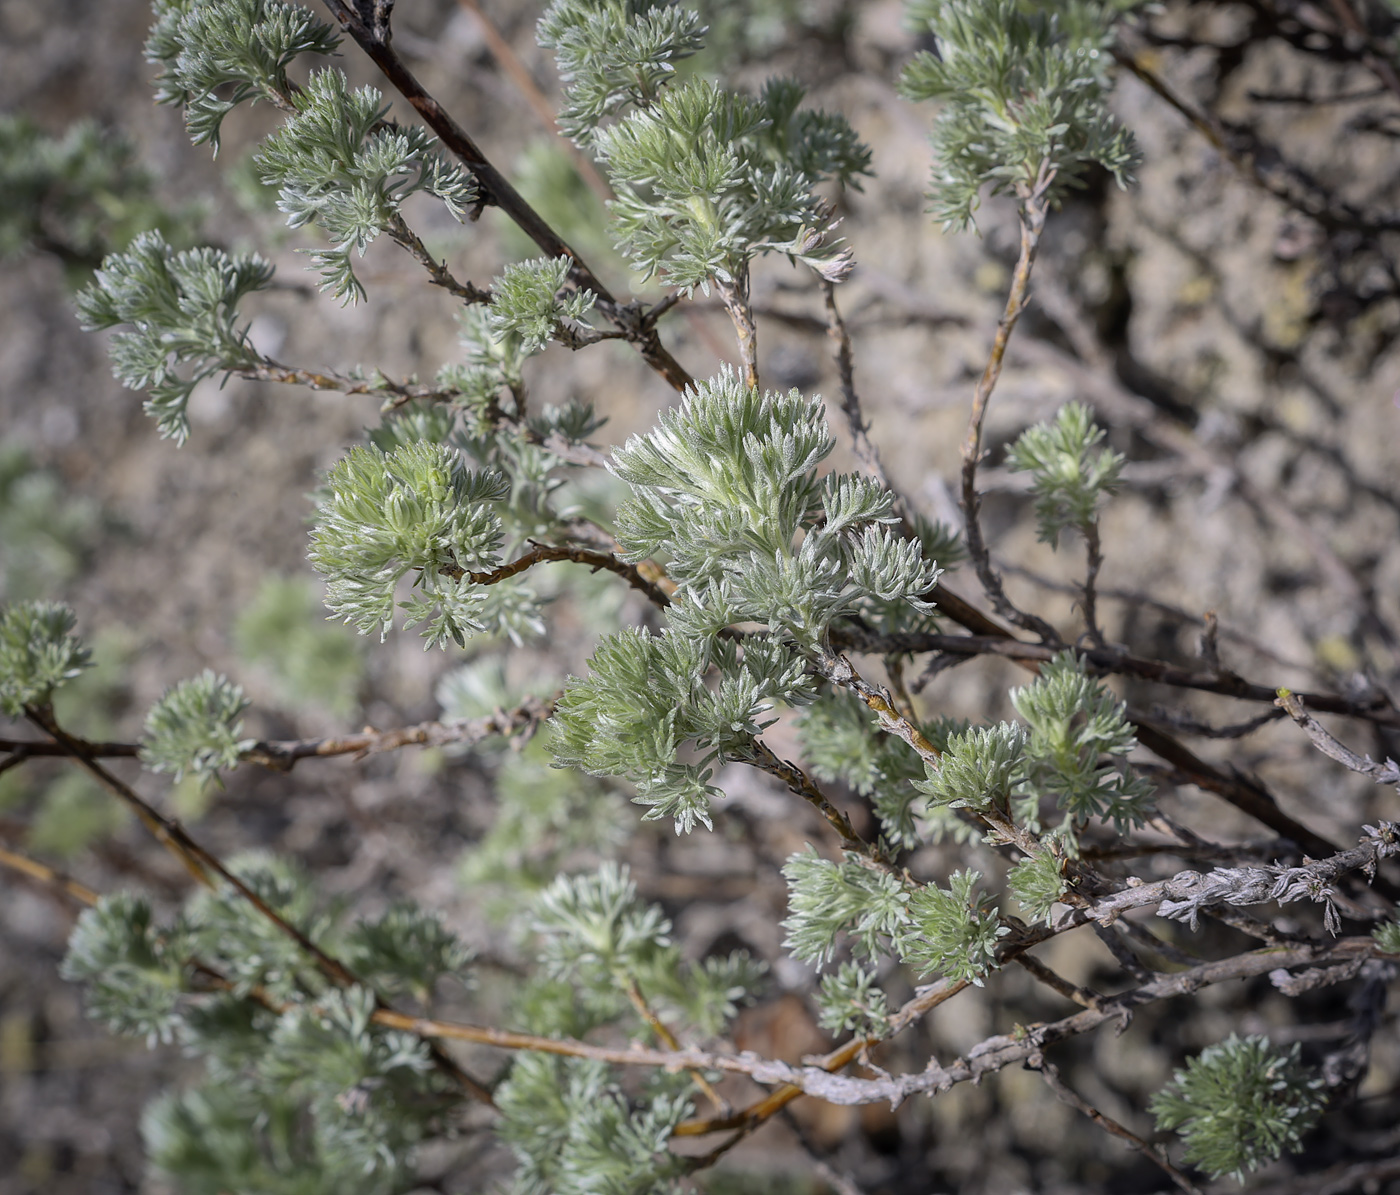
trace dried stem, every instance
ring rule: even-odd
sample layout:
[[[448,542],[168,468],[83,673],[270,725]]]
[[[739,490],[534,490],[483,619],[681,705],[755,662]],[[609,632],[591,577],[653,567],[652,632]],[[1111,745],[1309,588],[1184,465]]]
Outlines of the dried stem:
[[[746,386],[751,389],[759,389],[759,378],[757,366],[757,329],[750,300],[750,280],[748,263],[744,262],[731,280],[716,279],[714,284],[734,327]]]
[[[679,1042],[672,1031],[646,1001],[635,979],[629,978],[626,987],[626,994],[637,1012],[668,1049],[675,1051],[681,1049]],[[718,1115],[727,1115],[730,1110],[728,1103],[720,1097],[701,1071],[690,1067],[687,1072],[696,1086],[708,1099]]]
[[[492,585],[520,574],[539,563],[565,561],[587,565],[594,571],[605,570],[624,578],[630,586],[642,593],[656,606],[663,609],[671,604],[669,596],[660,586],[644,577],[636,566],[623,561],[610,553],[570,545],[546,545],[530,540],[531,549],[515,560],[488,572],[472,572],[455,565],[444,566],[440,571],[453,579],[468,579],[475,584]]]
[[[1279,689],[1276,702],[1304,731],[1319,751],[1352,771],[1364,775],[1379,784],[1400,785],[1400,765],[1388,757],[1384,764],[1379,764],[1367,755],[1357,755],[1333,736],[1307,711],[1302,697],[1285,689]]]
[[[961,451],[962,463],[961,488],[968,552],[982,584],[998,614],[1022,628],[1038,635],[1045,642],[1060,641],[1053,627],[1038,617],[1022,611],[1010,601],[994,568],[981,530],[979,515],[980,497],[976,488],[976,472],[981,459],[983,429],[989,400],[1000,376],[1008,342],[1029,301],[1030,278],[1048,212],[1050,186],[1055,176],[1055,170],[1043,161],[1034,184],[1019,184],[1020,250],[1005,308],[998,323],[989,357],[975,391],[968,425]]]
[[[1089,637],[1096,648],[1105,649],[1106,645],[1103,633],[1098,622],[1096,584],[1103,561],[1098,521],[1095,517],[1083,529],[1087,552],[1087,563],[1086,576],[1082,594],[1082,608]]]
[[[813,806],[839,835],[845,848],[874,860],[878,859],[878,854],[874,848],[856,833],[848,817],[831,803],[806,773],[795,764],[781,759],[760,739],[754,739],[753,758],[746,760],[750,765],[779,779],[794,793]]]
[[[1027,1060],[1028,1068],[1039,1072],[1047,1085],[1059,1100],[1075,1108],[1108,1133],[1123,1140],[1165,1172],[1177,1187],[1191,1195],[1200,1195],[1200,1191],[1184,1174],[1171,1164],[1162,1151],[1089,1103],[1067,1086],[1060,1077],[1057,1068],[1041,1055]]]
[[[64,894],[87,906],[95,905],[100,898],[98,893],[63,873],[25,855],[0,847],[0,865],[22,874]]]

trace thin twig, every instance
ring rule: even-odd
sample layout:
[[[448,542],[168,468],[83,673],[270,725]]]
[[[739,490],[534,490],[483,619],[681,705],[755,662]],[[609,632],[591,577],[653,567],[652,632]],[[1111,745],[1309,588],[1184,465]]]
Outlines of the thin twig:
[[[1044,642],[1059,643],[1059,635],[1047,622],[1016,607],[1006,595],[1000,579],[991,564],[979,519],[980,497],[976,488],[976,474],[982,452],[982,433],[989,401],[1001,373],[1007,344],[1028,303],[1030,278],[1048,212],[1049,190],[1056,171],[1043,162],[1034,184],[1018,184],[1021,237],[1019,254],[1006,304],[998,323],[986,366],[977,385],[962,448],[962,498],[968,554],[996,612],[1016,625],[1037,634]]]
[[[386,230],[390,237],[413,256],[428,273],[432,285],[442,288],[469,305],[492,303],[492,292],[488,289],[483,290],[470,283],[462,283],[453,276],[444,263],[439,261],[429,252],[419,236],[411,229],[400,214],[394,213]]]
[[[350,755],[359,759],[408,746],[438,747],[471,745],[496,737],[514,738],[533,734],[551,715],[558,697],[556,693],[550,697],[531,697],[512,709],[477,718],[427,722],[384,730],[366,729],[357,734],[297,740],[258,741],[241,753],[240,759],[281,772],[289,772],[300,760]]]
[[[500,207],[548,257],[567,257],[572,260],[571,275],[576,285],[592,291],[598,298],[597,306],[638,350],[643,359],[677,391],[693,384],[693,377],[679,364],[661,342],[654,327],[645,325],[644,312],[636,304],[621,304],[581,258],[498,171],[473,140],[420,83],[390,44],[389,30],[376,22],[367,22],[347,0],[323,0],[327,8],[341,28],[375,64],[387,80],[418,113],[441,141],[473,173],[482,203]]]
[[[552,106],[510,44],[483,10],[477,0],[458,0],[459,6],[473,13],[490,53],[524,98],[541,126],[555,136],[562,136]],[[612,190],[591,158],[569,139],[564,138],[564,147],[585,183],[604,204],[614,198]]]
[[[20,873],[68,896],[87,906],[95,905],[100,898],[97,892],[63,873],[25,855],[0,847],[0,865]]]
[[[852,438],[854,454],[865,470],[895,496],[897,507],[901,500],[891,484],[877,448],[869,437],[870,424],[864,418],[860,399],[854,383],[854,356],[850,334],[836,303],[834,282],[823,280],[821,284],[826,315],[826,334],[831,344],[833,357],[837,367],[841,394],[841,408]]]
[[[676,1051],[682,1048],[672,1031],[646,1001],[635,979],[629,977],[626,987],[626,994],[637,1012],[668,1049]],[[689,1068],[687,1072],[696,1086],[709,1100],[717,1115],[726,1115],[731,1111],[727,1101],[722,1099],[699,1069]]]
[[[847,815],[835,807],[800,767],[779,757],[760,739],[754,739],[753,758],[743,761],[781,781],[794,793],[813,806],[836,831],[846,849],[874,860],[880,859],[876,850],[855,831]]]
[[[1094,646],[1100,649],[1106,648],[1103,632],[1098,623],[1096,585],[1103,561],[1098,519],[1093,517],[1083,528],[1087,552],[1086,577],[1082,592],[1082,608],[1089,636]]]
[[[1108,1133],[1123,1140],[1166,1173],[1176,1186],[1189,1195],[1200,1195],[1199,1189],[1167,1159],[1163,1151],[1139,1136],[1086,1101],[1063,1082],[1056,1067],[1040,1054],[1028,1060],[1026,1064],[1028,1068],[1039,1072],[1047,1085],[1060,1101],[1075,1108]]]
[[[830,637],[833,646],[869,654],[938,652],[962,656],[994,655],[1034,665],[1049,661],[1065,648],[1051,645],[1033,644],[1001,636],[975,635],[951,635],[922,632],[873,633],[847,623],[832,630]],[[1200,672],[1110,648],[1072,648],[1095,675],[1119,674],[1175,687],[1213,693],[1246,701],[1275,703],[1279,688],[1248,681],[1229,671]],[[1362,702],[1334,694],[1309,692],[1297,695],[1315,710],[1354,717],[1387,727],[1400,728],[1400,715],[1382,694]]]
[[[671,604],[670,598],[659,585],[643,576],[637,566],[621,560],[613,554],[571,545],[548,545],[530,541],[531,549],[515,560],[486,572],[468,571],[455,564],[444,566],[440,571],[445,575],[459,580],[465,578],[476,584],[488,586],[518,575],[536,564],[548,562],[568,561],[589,566],[594,571],[609,571],[625,579],[631,587],[639,591],[658,608],[665,609]]]
[[[1302,696],[1280,688],[1276,702],[1303,730],[1318,750],[1350,770],[1381,784],[1400,785],[1400,766],[1388,757],[1384,764],[1379,764],[1367,755],[1357,755],[1333,736],[1307,711]]]

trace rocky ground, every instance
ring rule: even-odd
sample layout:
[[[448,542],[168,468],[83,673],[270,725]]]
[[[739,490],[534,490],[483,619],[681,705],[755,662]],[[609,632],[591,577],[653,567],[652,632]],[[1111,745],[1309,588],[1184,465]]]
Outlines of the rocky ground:
[[[1051,219],[1031,307],[991,408],[984,522],[1011,596],[1071,631],[1082,546],[1038,544],[1022,483],[1002,467],[1001,445],[1070,398],[1089,402],[1128,461],[1124,491],[1105,516],[1104,614],[1109,638],[1143,655],[1194,662],[1206,612],[1218,615],[1224,663],[1255,681],[1362,693],[1400,680],[1400,508],[1397,236],[1336,212],[1395,219],[1397,97],[1363,64],[1260,36],[1235,55],[1220,52],[1289,4],[1170,4],[1152,16],[1147,60],[1190,105],[1257,139],[1254,174],[1126,72],[1114,101],[1144,150],[1137,186],[1121,192],[1099,179]],[[370,649],[353,702],[287,709],[269,670],[240,649],[235,626],[269,574],[305,575],[307,491],[375,416],[375,401],[236,381],[196,392],[189,445],[159,441],[137,398],[111,379],[101,339],[78,330],[61,267],[35,253],[0,268],[0,442],[58,481],[53,511],[81,509],[80,570],[57,585],[116,668],[78,712],[94,733],[129,739],[166,685],[208,666],[237,677],[254,701],[249,733],[284,738],[433,718],[435,681],[455,663],[404,638]],[[743,28],[744,80],[794,72],[873,145],[875,178],[842,201],[859,268],[840,294],[855,340],[857,382],[889,474],[927,515],[955,521],[958,445],[1015,254],[1015,212],[1001,200],[984,205],[981,236],[941,234],[925,212],[928,113],[897,98],[892,80],[915,46],[894,2],[849,4],[850,25],[833,36],[830,5],[793,6],[805,19]],[[296,250],[306,242],[219,188],[272,118],[261,108],[232,120],[218,164],[187,142],[178,113],[152,105],[140,49],[149,13],[141,0],[0,2],[0,111],[28,113],[51,132],[91,115],[134,139],[168,202],[207,199],[206,231],[226,246],[254,245],[277,261],[282,287],[255,304],[254,336],[284,361],[428,375],[456,352],[452,307],[392,245],[375,245],[363,268],[371,301],[348,309],[315,297]],[[74,910],[47,890],[0,872],[0,1195],[166,1190],[144,1170],[137,1127],[144,1100],[188,1070],[176,1051],[114,1040],[84,1020],[78,993],[56,977]],[[1163,1176],[1049,1097],[1034,1074],[1011,1071],[927,1103],[858,1112],[805,1105],[731,1156],[731,1176],[708,1189],[1009,1192],[1157,1191]],[[269,848],[299,857],[335,895],[368,909],[405,894],[441,911],[487,954],[512,949],[458,881],[459,857],[496,817],[488,772],[478,761],[401,753],[364,762],[326,761],[285,776],[242,769],[205,809],[178,806],[216,851]],[[768,865],[822,833],[755,774],[734,771],[730,788],[753,840],[640,834],[626,848],[645,894],[665,903],[690,951],[741,942],[773,959],[780,953],[783,884]],[[1181,1055],[1238,1029],[1294,1040],[1347,1015],[1342,988],[1292,1004],[1266,985],[1145,1012],[1128,1035],[1086,1040],[1071,1071],[1100,1108],[1147,1131],[1141,1104]],[[400,51],[507,174],[545,133],[464,3],[406,0],[395,11]],[[1290,814],[1336,841],[1353,842],[1362,823],[1397,815],[1394,796],[1325,763],[1286,721],[1237,740],[1187,739],[1202,756],[1262,778]],[[610,418],[600,444],[646,428],[675,395],[623,346],[607,344],[576,355],[552,347],[530,381],[539,402],[586,397]],[[836,393],[817,288],[785,263],[757,270],[761,370],[768,385]],[[1013,1022],[1064,1013],[1019,973],[939,1011],[910,1050],[950,1056]],[[94,889],[141,885],[166,902],[182,890],[180,869],[124,823],[62,864]],[[796,967],[778,968],[775,1000],[744,1020],[741,1046],[794,1058],[821,1047]],[[503,261],[528,252],[493,213],[463,229],[424,210],[423,234],[460,276],[485,284]],[[938,675],[918,696],[922,712],[1005,717],[1012,665],[981,660]],[[697,377],[732,353],[724,312],[701,298],[662,325],[669,345]],[[1258,825],[1194,787],[1167,788],[1163,809],[1216,839],[1257,837]],[[0,795],[0,845],[21,848],[57,771],[37,766]],[[1132,682],[1114,683],[1136,708],[1164,704],[1214,723],[1241,721],[1261,708]],[[424,1159],[433,1189],[464,1192],[509,1169],[503,1151],[475,1157],[465,1145]],[[535,6],[483,5],[546,95],[558,90],[551,61],[532,42]],[[512,667],[579,672],[596,629],[575,620]],[[1379,1116],[1394,1106],[1400,1051],[1388,1018],[1360,1095]],[[1074,937],[1045,957],[1077,983],[1107,972],[1108,953]],[[1354,747],[1382,759],[1400,747],[1357,723],[1338,723]],[[1316,1169],[1342,1155],[1343,1125],[1305,1161]],[[350,46],[343,63],[358,83],[375,78]],[[1299,93],[1366,98],[1344,103],[1285,103]],[[21,588],[12,551],[0,545],[9,594]],[[159,803],[170,786],[148,773],[138,783]],[[949,584],[980,599],[966,569]]]

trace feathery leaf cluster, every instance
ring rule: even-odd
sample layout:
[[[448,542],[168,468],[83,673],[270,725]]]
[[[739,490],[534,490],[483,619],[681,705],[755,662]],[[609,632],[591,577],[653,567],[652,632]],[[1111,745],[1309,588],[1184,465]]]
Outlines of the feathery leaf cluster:
[[[490,314],[491,325],[497,336],[512,333],[519,337],[523,352],[530,354],[540,352],[561,327],[581,321],[597,298],[586,289],[562,296],[572,262],[567,256],[554,259],[542,258],[510,265],[493,281]]]
[[[835,225],[830,208],[811,192],[825,178],[849,186],[869,171],[870,153],[841,115],[799,109],[805,90],[793,79],[772,80],[755,100],[696,78],[668,89],[677,62],[702,48],[704,27],[695,11],[652,0],[608,0],[604,3],[555,0],[539,25],[539,44],[554,49],[566,90],[561,125],[572,138],[598,153],[618,198],[610,204],[617,247],[644,276],[662,275],[667,284],[691,293],[699,285],[707,294],[712,279],[733,285],[745,276],[749,260],[757,253],[780,252],[836,282],[850,272],[850,254],[832,236]],[[636,110],[614,121],[629,106]]]
[[[286,72],[295,58],[308,53],[326,55],[333,53],[341,40],[334,30],[301,5],[275,0],[153,0],[154,21],[146,45],[146,59],[162,68],[156,82],[157,102],[182,106],[193,143],[210,143],[217,153],[222,119],[241,102],[263,99],[284,107],[293,89]]]
[[[848,851],[839,863],[822,858],[810,849],[790,856],[782,871],[789,884],[788,916],[782,924],[788,933],[783,944],[796,959],[822,966],[836,955],[839,934],[851,936],[853,949],[868,959],[888,953],[888,946],[908,920],[909,887],[896,875],[869,867],[861,857]]]
[[[533,929],[539,940],[539,960],[546,977],[567,983],[584,1001],[595,1005],[605,1016],[616,1017],[626,1007],[629,991],[636,991],[657,1014],[681,1016],[705,1037],[717,1033],[760,988],[766,967],[742,950],[696,962],[683,961],[671,937],[671,924],[659,906],[641,901],[627,868],[608,861],[589,874],[559,876],[535,901]]]
[[[734,282],[757,252],[778,252],[808,265],[830,281],[839,281],[851,270],[850,252],[832,239],[833,215],[810,191],[823,177],[852,169],[861,158],[854,135],[838,115],[802,122],[792,115],[794,84],[773,90],[754,100],[697,79],[666,91],[655,103],[596,134],[596,146],[618,198],[611,204],[615,242],[634,267],[648,277],[660,273],[667,284],[691,292],[698,286],[708,293],[711,278]],[[797,164],[801,160],[816,167],[811,174]],[[784,124],[773,132],[775,114]]]
[[[831,1033],[844,1031],[881,1036],[887,1029],[890,1010],[885,992],[876,985],[878,977],[875,972],[852,961],[844,961],[836,972],[822,976],[819,989],[815,995],[821,1027]]]
[[[1048,179],[1051,202],[1080,181],[1091,162],[1106,168],[1126,187],[1138,158],[1131,134],[1119,126],[1107,109],[1107,62],[1113,22],[1125,5],[1079,0],[922,0],[910,7],[916,22],[936,38],[937,52],[922,51],[903,69],[898,88],[907,99],[943,101],[932,135],[934,149],[933,212],[946,228],[963,229],[972,224],[982,186],[990,184],[994,193],[1036,186],[1039,179]]]
[[[20,717],[28,706],[42,706],[49,701],[55,689],[76,677],[91,664],[91,652],[72,632],[76,620],[71,608],[56,603],[29,601],[0,608],[0,711],[11,717]]]
[[[486,629],[480,613],[484,592],[467,574],[497,566],[503,527],[494,507],[508,495],[508,481],[494,470],[466,470],[459,454],[442,445],[421,440],[385,453],[375,448],[355,447],[327,475],[309,555],[313,565],[327,580],[327,608],[365,633],[379,628],[382,640],[394,623],[396,586],[409,572],[415,573],[413,598],[399,602],[405,628],[427,621],[425,646],[440,646],[450,639],[460,645],[468,635]]]
[[[884,600],[923,606],[919,597],[939,575],[936,566],[922,559],[918,543],[900,539],[889,529],[891,497],[880,485],[852,474],[818,477],[817,466],[834,447],[819,402],[794,391],[785,396],[749,390],[729,370],[687,392],[681,408],[663,414],[658,428],[615,451],[613,471],[633,488],[617,513],[618,540],[628,560],[659,556],[680,585],[666,613],[668,628],[660,638],[635,630],[609,636],[596,651],[587,679],[572,679],[556,715],[555,753],[558,763],[630,779],[651,817],[674,816],[679,831],[709,820],[711,764],[747,756],[773,701],[804,705],[811,695],[801,650],[815,651],[832,619]],[[720,633],[744,621],[764,623],[772,636],[748,636],[741,647]],[[699,763],[680,762],[678,752],[687,741],[707,752]],[[716,688],[704,682],[710,668],[719,674]]]
[[[971,870],[954,872],[949,878],[949,887],[945,890],[930,884],[919,887],[910,897],[907,907],[907,922],[901,927],[895,945],[901,959],[924,975],[936,972],[951,980],[981,985],[984,976],[996,966],[995,951],[999,939],[1010,931],[1001,924],[995,907],[989,907],[977,891],[980,874]]]
[[[1010,448],[1007,459],[1011,470],[1032,472],[1039,539],[1055,547],[1061,531],[1071,526],[1086,535],[1105,499],[1116,491],[1124,457],[1110,450],[1090,451],[1104,439],[1104,431],[1094,423],[1091,410],[1082,403],[1070,403],[1060,409],[1053,423],[1042,423],[1026,430]]]
[[[687,637],[673,629],[658,637],[639,629],[607,635],[590,660],[590,675],[571,679],[554,717],[551,745],[557,765],[578,767],[594,775],[624,777],[637,788],[636,803],[649,807],[645,819],[674,818],[677,833],[690,832],[698,822],[711,829],[709,802],[720,791],[710,782],[715,764],[750,755],[754,738],[772,721],[763,717],[777,700],[798,705],[810,691],[803,661],[778,641],[755,639],[739,647],[730,639]],[[680,749],[689,742],[702,750],[699,762],[680,762]],[[721,677],[717,688],[707,687],[704,676],[713,667]]]
[[[208,669],[198,676],[171,686],[148,712],[141,752],[142,763],[156,772],[172,772],[177,781],[189,772],[207,783],[217,778],[219,771],[237,766],[241,752],[251,744],[240,737],[242,724],[239,718],[249,704],[240,687]]]
[[[63,974],[85,985],[89,1013],[115,1032],[156,1041],[177,1041],[207,1064],[207,1081],[180,1094],[164,1096],[148,1109],[143,1126],[152,1162],[190,1191],[350,1193],[378,1195],[401,1190],[412,1170],[413,1144],[441,1128],[441,1116],[455,1098],[421,1038],[372,1023],[378,997],[369,987],[332,988],[293,941],[230,888],[196,896],[172,925],[158,927],[145,900],[122,894],[105,898],[82,915],[71,939]],[[273,860],[234,862],[233,871],[265,902],[309,937],[341,941],[365,980],[427,991],[442,976],[462,976],[468,955],[434,917],[404,904],[341,932],[302,874]],[[208,991],[211,974],[229,981],[223,990]]]
[[[939,569],[922,557],[918,543],[901,539],[892,531],[891,496],[881,485],[861,475],[818,475],[817,466],[835,447],[819,401],[793,390],[787,396],[747,389],[732,370],[727,370],[687,392],[680,407],[664,413],[655,431],[631,439],[614,454],[613,471],[631,486],[634,494],[618,508],[618,539],[629,559],[662,558],[681,587],[671,619],[693,633],[742,621],[758,621],[805,648],[814,649],[835,617],[865,610],[871,601],[898,601],[926,609],[918,596],[932,587]]]
[[[666,1076],[654,1080],[635,1102],[627,1097],[606,1065],[592,1060],[524,1053],[515,1058],[509,1076],[496,1093],[496,1103],[502,1117],[499,1135],[515,1154],[519,1165],[512,1190],[525,1195],[593,1195],[596,1191],[610,1195],[668,1195],[678,1189],[675,1181],[685,1172],[686,1160],[670,1152],[666,1144],[675,1126],[694,1110],[686,1092],[688,1077]]]
[[[111,337],[110,350],[115,374],[127,388],[148,390],[145,410],[156,419],[161,436],[183,443],[190,431],[186,410],[190,394],[199,382],[218,373],[255,365],[262,359],[249,343],[247,325],[237,324],[237,305],[246,295],[267,288],[273,276],[273,266],[256,254],[229,254],[214,247],[174,251],[159,231],[140,234],[126,252],[108,255],[94,281],[76,297],[82,327],[90,331],[128,324],[130,328]],[[187,363],[195,364],[190,376],[182,376],[174,367]]]
[[[628,106],[648,106],[675,72],[675,63],[696,53],[704,44],[704,27],[697,12],[663,0],[554,0],[538,23],[537,40],[542,47],[555,51],[559,73],[565,87],[558,121],[562,130],[581,144],[588,144],[601,122]]]
[[[1041,796],[1051,797],[1067,819],[1062,829],[1072,843],[1077,826],[1090,816],[1112,821],[1119,830],[1142,824],[1150,809],[1152,785],[1131,773],[1125,758],[1137,743],[1125,713],[1125,704],[1087,674],[1082,659],[1066,650],[1044,665],[1036,682],[1010,692],[1012,703],[1031,728],[1025,744],[1025,794],[1017,803],[1017,811],[1028,826],[1039,829]]]
[[[322,289],[350,303],[365,295],[351,265],[352,250],[363,256],[369,244],[386,230],[394,229],[404,201],[419,190],[434,195],[459,221],[476,195],[474,185],[459,166],[447,162],[436,150],[437,140],[419,125],[399,127],[384,121],[388,109],[378,91],[367,86],[351,93],[345,74],[336,68],[318,70],[291,96],[297,113],[265,140],[254,160],[264,182],[279,189],[278,205],[292,228],[318,223],[334,247],[310,253],[322,276]]]
[[[1186,1142],[1185,1160],[1202,1168],[1214,1179],[1228,1173],[1241,1181],[1247,1171],[1258,1169],[1286,1151],[1298,1151],[1304,1135],[1314,1126],[1326,1102],[1322,1079],[1301,1064],[1297,1042],[1284,1051],[1276,1048],[1263,1036],[1240,1038],[1233,1035],[1224,1042],[1208,1048],[1188,1063],[1150,1103],[1159,1130],[1177,1130]]]

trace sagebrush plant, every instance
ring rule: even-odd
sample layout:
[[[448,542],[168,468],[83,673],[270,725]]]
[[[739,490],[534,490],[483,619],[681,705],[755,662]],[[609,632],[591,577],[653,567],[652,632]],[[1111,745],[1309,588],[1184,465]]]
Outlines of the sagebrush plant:
[[[1006,463],[1031,474],[1041,539],[1076,530],[1089,546],[1077,636],[1011,606],[980,537],[975,488],[983,414],[1027,291],[1046,215],[1095,170],[1129,185],[1138,150],[1109,107],[1118,25],[1140,6],[1120,0],[912,0],[908,16],[933,46],[914,55],[898,82],[905,97],[943,103],[933,125],[932,213],[949,228],[967,228],[986,193],[1014,195],[1023,236],[1011,293],[975,403],[963,470],[967,539],[918,515],[868,452],[836,293],[855,259],[837,233],[839,205],[872,174],[872,154],[843,116],[807,107],[797,81],[773,78],[754,94],[686,70],[705,45],[706,19],[680,2],[554,0],[537,25],[564,84],[559,125],[611,188],[609,237],[624,260],[669,293],[655,304],[619,302],[449,122],[400,124],[380,91],[353,87],[330,55],[356,41],[401,89],[409,76],[388,40],[389,5],[329,3],[340,31],[304,6],[274,0],[158,0],[146,57],[159,68],[157,99],[182,107],[192,142],[213,147],[239,103],[264,101],[285,115],[252,160],[293,229],[306,229],[321,289],[349,304],[367,297],[353,261],[386,234],[460,307],[463,353],[425,384],[365,368],[288,367],[254,346],[244,303],[272,285],[273,265],[245,249],[183,248],[152,228],[107,257],[77,302],[84,327],[107,330],[115,375],[145,398],[161,436],[187,441],[189,395],[202,380],[233,376],[379,396],[384,418],[320,477],[308,553],[331,617],[367,634],[421,627],[426,647],[456,650],[482,635],[520,645],[549,635],[555,598],[571,589],[606,625],[583,673],[526,691],[489,659],[461,664],[438,684],[442,718],[423,726],[304,743],[246,737],[243,688],[211,670],[172,685],[148,715],[138,757],[148,770],[212,782],[236,768],[420,743],[492,759],[503,812],[461,868],[483,907],[509,922],[527,965],[500,1027],[434,1017],[442,990],[470,1001],[478,970],[470,951],[433,912],[401,901],[374,917],[348,912],[291,862],[260,856],[223,862],[101,763],[104,746],[74,736],[55,715],[52,695],[91,663],[66,606],[22,600],[0,612],[0,710],[29,722],[135,813],[201,885],[165,915],[139,894],[93,895],[70,940],[63,974],[84,986],[89,1012],[116,1033],[178,1045],[204,1063],[204,1080],[156,1101],[142,1125],[151,1163],[184,1191],[390,1193],[413,1188],[420,1143],[489,1131],[514,1152],[520,1193],[679,1190],[799,1093],[844,1104],[897,1103],[1022,1062],[1060,1084],[1043,1051],[1146,1004],[1228,979],[1267,975],[1287,995],[1350,978],[1400,949],[1400,931],[1352,879],[1400,851],[1396,825],[1356,827],[1351,850],[1323,845],[1245,783],[1198,761],[1108,687],[1107,675],[1156,667],[1107,642],[1095,612],[1100,518],[1125,464],[1087,407],[1073,402],[1014,441]],[[735,1048],[735,1018],[773,984],[774,963],[740,949],[686,958],[668,915],[614,858],[629,836],[624,795],[681,834],[750,832],[730,811],[735,768],[758,769],[823,828],[784,861],[783,984],[803,990],[838,1047],[795,1064]],[[1343,1082],[1257,1037],[1232,1037],[1193,1058],[1144,1112],[1184,1138],[1183,1164],[1237,1176],[1297,1149]],[[819,395],[761,385],[750,267],[767,254],[787,259],[824,298],[861,472],[828,469],[839,439]],[[579,351],[609,338],[626,341],[683,394],[654,427],[605,452],[591,443],[603,421],[587,401],[530,409],[530,363],[552,343]],[[967,987],[994,986],[1013,963],[1082,1012],[1049,1024],[1011,1025],[961,1059],[889,1074],[870,1052]],[[303,589],[270,585],[239,632],[245,658],[281,666],[283,698],[347,714],[363,675],[357,658],[291,634]],[[412,228],[404,202],[421,191],[461,221],[494,203],[518,221],[542,255],[502,265],[487,287],[458,280]],[[998,647],[1036,674],[1006,694],[1014,718],[982,725],[916,703],[903,667],[922,653],[944,663]],[[1187,781],[1214,787],[1279,833],[1267,857],[1209,842],[1158,812],[1158,789]],[[660,342],[660,316],[713,290],[734,325],[739,365],[691,380]],[[1111,944],[1125,987],[1107,996],[1062,979],[1030,950],[1091,924]],[[1263,944],[1207,961],[1132,911],[1190,922],[1217,916]],[[942,586],[967,553],[999,611],[1042,639],[1024,642]],[[1282,705],[1330,755],[1389,784],[1400,778],[1344,749],[1283,692]],[[1167,853],[1223,865],[1152,880],[1123,861]],[[1322,929],[1298,915],[1274,925],[1235,908],[1306,901],[1321,906]],[[478,1078],[453,1042],[514,1052],[494,1082]],[[646,619],[621,627],[604,587],[631,587],[651,605]],[[776,1092],[735,1111],[716,1085],[737,1073]],[[1157,1146],[1108,1121],[1181,1185],[1190,1183]],[[805,768],[773,745],[793,711]],[[1339,937],[1340,917],[1385,923]],[[673,1143],[724,1132],[702,1153]],[[69,156],[102,152],[82,133]],[[1142,766],[1146,745],[1172,766]]]

